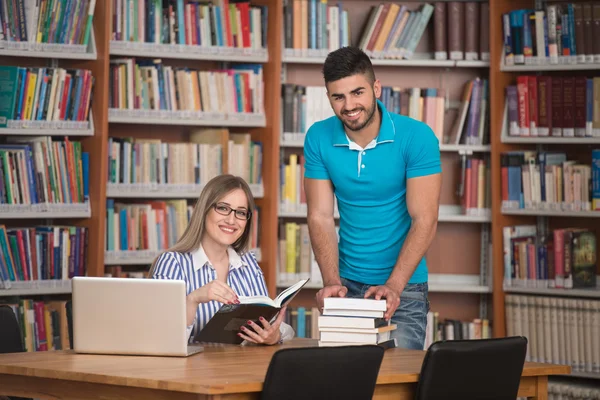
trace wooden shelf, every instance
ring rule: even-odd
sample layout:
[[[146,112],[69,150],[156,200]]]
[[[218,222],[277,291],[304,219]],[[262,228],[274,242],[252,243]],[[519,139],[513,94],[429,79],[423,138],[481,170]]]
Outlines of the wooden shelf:
[[[89,218],[91,215],[90,203],[70,203],[68,204],[50,204],[20,205],[22,204],[12,205],[4,204],[0,205],[0,220],[5,219],[50,219]]]
[[[245,113],[233,114],[209,113],[188,111],[144,110],[109,109],[108,123],[158,125],[200,126],[246,127],[266,127],[266,120],[264,114],[255,114]]]
[[[461,144],[457,145],[449,144],[440,144],[440,152],[453,152],[469,154],[470,153],[483,153],[490,152],[492,146],[488,145],[465,145]],[[303,148],[305,134],[299,133],[284,133],[280,139],[280,147],[285,148]]]
[[[139,250],[137,251],[106,251],[104,258],[105,260],[104,265],[108,266],[115,265],[149,265],[165,250]],[[261,249],[250,249],[250,252],[253,253],[259,262],[261,261]]]
[[[435,60],[432,53],[415,53],[411,59],[388,59],[371,57],[371,63],[375,66],[404,67],[424,67],[447,68],[455,67],[462,68],[489,68],[489,61],[471,61],[463,60],[459,61],[451,60]],[[329,50],[324,51],[318,50],[304,50],[284,49],[283,62],[290,64],[323,64]]]
[[[118,184],[110,183],[107,185],[106,198],[127,198],[150,199],[193,199],[198,198],[204,185],[200,184]],[[255,198],[260,198],[264,196],[264,188],[262,184],[249,184]]]
[[[567,376],[580,378],[593,379],[600,380],[600,374],[598,373],[588,372],[574,371],[570,373],[572,374],[564,375],[559,375],[562,376]]]
[[[475,223],[487,223],[491,221],[491,217],[490,210],[486,209],[478,210],[469,215],[465,215],[462,211],[462,207],[455,205],[440,205],[439,212],[438,222],[452,222]],[[279,217],[288,218],[306,218],[307,216],[306,205],[299,205],[293,209],[286,209],[285,205],[280,205]],[[339,218],[339,214],[336,208],[334,212],[334,218]]]
[[[600,287],[595,288],[583,289],[543,288],[508,286],[505,285],[503,288],[506,293],[538,295],[543,295],[565,297],[600,298]]]
[[[194,45],[162,44],[135,42],[119,41],[110,40],[110,55],[117,56],[173,59],[190,60],[220,61],[229,62],[260,63],[268,62],[269,57],[267,49],[235,48],[210,46],[210,47]]]
[[[0,282],[0,297],[13,296],[28,296],[43,295],[66,294],[71,293],[71,280],[39,280],[35,281],[14,281],[4,282],[5,287]],[[11,288],[5,288],[8,283]]]
[[[480,294],[491,293],[491,287],[479,284],[480,279],[479,275],[438,274],[429,274],[428,282],[429,292],[444,293],[463,293]],[[302,288],[304,289],[320,290],[323,286],[322,282],[315,282],[310,281]],[[296,283],[298,280],[288,280],[286,281],[278,281],[277,286],[279,288],[286,288]]]
[[[596,218],[600,218],[600,211],[566,211],[540,210],[522,209],[518,209],[502,208],[501,211],[503,215],[537,216],[562,217]]]
[[[93,28],[90,33],[89,45],[73,45],[53,43],[40,43],[0,41],[0,57],[9,56],[7,57],[40,58],[75,60],[97,60],[97,53],[94,30]]]
[[[559,58],[557,63],[551,63],[549,58],[545,58],[539,61],[538,61],[537,57],[532,57],[530,61],[526,64],[519,64],[507,65],[504,56],[502,54],[500,67],[500,71],[505,72],[531,72],[554,71],[564,71],[587,70],[593,71],[596,70],[600,70],[600,63],[577,63],[577,56],[564,56]]]
[[[554,137],[550,136],[546,137],[534,136],[529,137],[509,136],[504,135],[501,137],[502,143],[513,144],[560,144],[569,145],[592,144],[600,144],[600,137]]]

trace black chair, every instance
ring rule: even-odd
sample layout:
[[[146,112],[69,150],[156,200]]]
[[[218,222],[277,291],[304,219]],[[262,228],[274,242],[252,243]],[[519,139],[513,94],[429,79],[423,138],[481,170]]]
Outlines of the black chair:
[[[25,348],[22,340],[21,329],[15,314],[11,307],[4,305],[0,305],[0,353],[13,353],[24,352]],[[9,396],[8,399],[13,400],[33,400],[19,397]],[[2,398],[2,394],[0,394],[0,398]]]
[[[0,353],[9,353],[24,352],[25,350],[22,340],[21,330],[15,314],[12,308],[5,305],[0,305]]]
[[[416,400],[459,399],[464,400],[513,400],[517,398],[518,389],[526,355],[527,338],[515,336],[511,337],[494,339],[441,341],[433,343],[427,351],[423,362],[416,393]]]
[[[72,300],[68,300],[65,305],[67,318],[68,326],[68,331],[70,348],[73,349],[73,327],[72,306]]]
[[[384,355],[384,348],[374,345],[355,346],[292,348],[277,351],[273,356],[267,371],[261,396],[261,400],[304,400],[308,399],[315,400],[327,399],[364,400],[372,398],[381,363]]]

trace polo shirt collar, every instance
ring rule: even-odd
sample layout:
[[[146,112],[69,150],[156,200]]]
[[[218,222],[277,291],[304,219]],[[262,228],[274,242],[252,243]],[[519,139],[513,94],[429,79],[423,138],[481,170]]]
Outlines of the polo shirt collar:
[[[208,258],[201,244],[197,251],[192,253],[193,267],[195,272],[206,265],[212,268],[213,267]],[[236,269],[241,267],[245,264],[240,256],[232,247],[228,247],[227,251],[228,253],[230,268]]]
[[[377,98],[376,102],[378,107],[381,112],[381,124],[379,134],[375,140],[375,144],[390,142],[393,142],[395,137],[396,132],[394,123],[389,112],[381,101]],[[350,140],[346,133],[342,122],[338,117],[336,126],[333,133],[334,137],[334,146],[350,146]]]

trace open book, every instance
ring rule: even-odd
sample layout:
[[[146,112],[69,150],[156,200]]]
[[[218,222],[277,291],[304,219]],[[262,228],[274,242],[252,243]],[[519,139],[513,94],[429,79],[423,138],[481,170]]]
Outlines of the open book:
[[[194,339],[200,342],[239,344],[244,340],[237,335],[240,331],[240,327],[246,325],[248,320],[252,320],[259,326],[263,326],[259,319],[261,316],[268,321],[274,320],[281,308],[289,303],[310,279],[306,279],[300,281],[284,290],[274,299],[271,299],[265,296],[239,296],[240,304],[228,305],[223,305],[208,322],[202,330],[198,333]]]

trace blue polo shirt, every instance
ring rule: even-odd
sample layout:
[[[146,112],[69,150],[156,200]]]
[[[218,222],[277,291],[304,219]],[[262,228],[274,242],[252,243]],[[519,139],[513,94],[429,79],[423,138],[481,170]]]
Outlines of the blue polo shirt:
[[[339,271],[341,277],[372,285],[384,285],[393,269],[411,225],[411,219],[406,202],[406,179],[442,172],[438,140],[428,125],[408,117],[388,112],[383,103],[377,100],[377,104],[382,113],[382,119],[379,135],[363,149],[348,137],[340,120],[335,116],[313,124],[307,132],[304,144],[305,178],[328,180],[332,182],[340,214],[339,237]],[[423,257],[408,283],[426,283],[428,273],[425,259]]]

